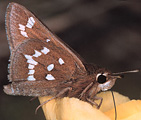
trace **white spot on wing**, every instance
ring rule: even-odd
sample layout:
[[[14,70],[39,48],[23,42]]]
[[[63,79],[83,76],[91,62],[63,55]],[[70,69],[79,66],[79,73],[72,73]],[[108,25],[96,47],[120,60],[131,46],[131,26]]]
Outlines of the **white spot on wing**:
[[[36,66],[30,64],[28,65],[28,69],[32,69]]]
[[[54,64],[51,64],[47,66],[47,70],[50,71],[54,68]]]
[[[47,74],[46,79],[49,80],[55,80],[55,79],[51,74]]]
[[[33,17],[30,17],[30,19],[34,25],[35,21]]]
[[[14,92],[13,85],[11,83],[11,90],[13,94]]]
[[[28,76],[27,80],[30,81],[35,81],[36,80],[33,75],[29,75],[31,76]]]
[[[27,23],[26,27],[31,28],[32,28],[32,25],[28,23]]]
[[[34,59],[30,60],[28,58],[27,63],[34,65],[37,65],[39,63],[37,62],[34,60],[32,60]]]
[[[34,26],[35,22],[34,18],[32,17],[31,16],[28,20],[26,27],[31,28]]]
[[[60,65],[64,64],[64,62],[62,58],[58,58],[60,59],[58,60]]]
[[[51,39],[47,39],[46,42],[49,42],[50,40]]]
[[[35,49],[35,54],[32,56],[37,57],[41,56],[42,53],[36,50]]]
[[[35,60],[34,61],[31,55],[24,55],[27,60],[27,63],[34,65],[37,65],[39,63],[37,62]],[[32,67],[33,67],[33,66],[32,65]]]
[[[45,46],[41,51],[42,53],[46,54],[51,51],[47,48]]]
[[[26,59],[31,60],[32,60],[32,56],[28,55],[24,55]]]
[[[25,36],[23,37],[28,37],[27,33],[23,31],[19,31],[21,32],[21,35]]]
[[[29,73],[27,74],[34,74],[35,72],[35,70],[29,70]]]
[[[25,26],[21,24],[19,24],[19,29],[23,31],[25,31]]]

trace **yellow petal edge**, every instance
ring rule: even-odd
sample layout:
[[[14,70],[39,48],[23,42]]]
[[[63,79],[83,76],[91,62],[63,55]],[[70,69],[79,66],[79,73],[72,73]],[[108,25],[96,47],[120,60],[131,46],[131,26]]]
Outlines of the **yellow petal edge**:
[[[115,114],[113,106],[113,99],[110,91],[106,92],[103,92],[97,95],[98,96],[103,98],[103,102],[101,107],[100,110],[97,109],[93,106],[86,102],[80,100],[76,98],[71,98],[65,97],[61,99],[55,99],[42,106],[44,113],[45,116],[47,120],[115,120]],[[117,120],[141,120],[141,100],[131,100],[130,102],[129,98],[122,95],[116,92],[114,92],[115,102],[116,100],[117,112]],[[45,100],[46,101],[51,98],[51,96],[49,97],[39,97],[40,104],[41,102],[42,104]],[[96,101],[97,103],[100,101]]]

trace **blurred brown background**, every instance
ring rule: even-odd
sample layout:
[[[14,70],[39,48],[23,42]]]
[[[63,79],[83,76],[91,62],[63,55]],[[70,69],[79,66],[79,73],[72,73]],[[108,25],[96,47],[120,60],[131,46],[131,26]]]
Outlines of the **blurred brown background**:
[[[109,69],[114,72],[117,72],[141,68],[141,1],[137,0],[25,0],[21,1],[17,0],[12,0],[21,4],[33,12],[53,31],[62,39],[81,55],[87,62],[92,63],[98,64]],[[30,119],[38,120],[45,119],[41,109],[39,110],[37,115],[34,114],[35,109],[39,104],[38,100],[35,100],[29,103],[30,97],[9,96],[5,94],[2,89],[4,84],[8,84],[7,74],[7,68],[9,56],[9,50],[6,36],[5,31],[5,23],[4,21],[6,8],[9,2],[12,2],[11,0],[0,0],[0,120],[18,120],[16,119],[24,120],[32,120]],[[124,79],[117,81],[113,89],[119,92],[124,95],[128,96],[132,99],[141,99],[141,73],[127,74]]]

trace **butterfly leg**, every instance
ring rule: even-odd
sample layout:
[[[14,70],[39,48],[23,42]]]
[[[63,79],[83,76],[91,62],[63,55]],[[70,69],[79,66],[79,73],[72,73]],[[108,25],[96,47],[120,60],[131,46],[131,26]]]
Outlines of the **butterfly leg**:
[[[36,108],[35,113],[36,114],[39,108],[43,106],[45,104],[54,99],[59,97],[65,93],[73,89],[70,87],[66,87],[68,88],[65,88],[61,91],[55,96],[46,101],[42,103]]]
[[[91,82],[82,92],[79,96],[79,99],[83,99],[82,98],[87,91],[88,91],[91,86],[92,88],[93,82]]]
[[[100,100],[100,102],[98,106],[97,107],[98,110],[101,106],[103,101],[103,99],[104,98],[95,96],[94,99],[95,100]]]
[[[34,97],[30,99],[30,102],[36,99],[38,97]]]
[[[96,106],[97,108],[98,109],[99,109],[102,103],[103,99],[103,98],[95,96],[94,99],[95,100],[100,100],[100,103],[98,105],[96,102],[89,98],[86,98],[88,102],[92,103],[91,104]]]

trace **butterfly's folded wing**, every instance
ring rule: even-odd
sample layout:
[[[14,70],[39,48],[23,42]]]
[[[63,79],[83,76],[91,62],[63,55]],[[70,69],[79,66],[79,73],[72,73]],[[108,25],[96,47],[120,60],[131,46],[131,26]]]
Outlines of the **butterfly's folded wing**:
[[[68,47],[53,34],[51,33],[49,29],[44,26],[34,15],[21,5],[14,3],[9,4],[9,5],[7,9],[6,22],[7,33],[10,47],[11,51],[11,56],[10,61],[11,59],[9,70],[10,71],[9,80],[13,83],[8,86],[5,87],[5,92],[9,94],[19,94],[23,95],[36,96],[48,95],[45,91],[47,90],[46,89],[50,88],[50,90],[57,86],[59,82],[72,79],[71,78],[77,77],[77,74],[86,73],[85,67],[82,62],[77,55],[72,52]],[[39,92],[45,93],[41,95],[39,95],[39,94]]]

